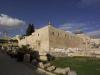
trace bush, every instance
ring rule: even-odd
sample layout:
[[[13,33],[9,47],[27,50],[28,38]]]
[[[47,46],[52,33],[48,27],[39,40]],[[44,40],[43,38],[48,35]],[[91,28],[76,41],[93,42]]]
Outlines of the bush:
[[[45,55],[47,56],[48,61],[51,61],[55,59],[55,57],[49,54]]]
[[[39,52],[38,51],[34,51],[30,53],[30,64],[34,58],[35,59],[38,61],[40,61],[39,58]]]
[[[17,53],[17,60],[19,61],[23,61],[25,53],[26,54],[30,54],[30,64],[34,58],[35,59],[38,61],[39,61],[39,52],[38,51],[34,51],[30,48],[29,47],[28,45],[26,46],[23,45],[22,47],[18,48]]]
[[[24,44],[22,47],[18,48],[17,53],[17,61],[23,61],[24,57],[24,55],[31,52],[30,50],[31,50],[28,46],[24,46]]]

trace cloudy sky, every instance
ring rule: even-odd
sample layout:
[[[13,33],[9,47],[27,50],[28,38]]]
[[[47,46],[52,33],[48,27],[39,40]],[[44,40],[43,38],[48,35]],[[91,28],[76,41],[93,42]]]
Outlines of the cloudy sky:
[[[47,25],[49,20],[51,21],[54,26],[60,28],[60,29],[64,29],[66,31],[74,31],[78,29],[80,29],[86,33],[86,34],[91,35],[100,36],[100,0],[0,0],[0,33],[2,32],[6,32],[11,36],[13,36],[17,34],[22,34],[24,33],[26,28],[29,23],[33,23],[37,29],[46,25]]]

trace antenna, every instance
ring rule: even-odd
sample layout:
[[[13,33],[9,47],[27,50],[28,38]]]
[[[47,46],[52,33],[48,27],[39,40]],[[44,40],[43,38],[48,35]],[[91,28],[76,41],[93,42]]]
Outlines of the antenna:
[[[49,19],[48,25],[52,25],[50,20]]]

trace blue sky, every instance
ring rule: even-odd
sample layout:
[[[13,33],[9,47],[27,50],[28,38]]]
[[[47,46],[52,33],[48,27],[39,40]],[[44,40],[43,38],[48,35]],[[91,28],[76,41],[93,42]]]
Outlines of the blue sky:
[[[100,36],[100,0],[0,0],[0,32],[5,32],[3,31],[9,32],[7,33],[11,36],[17,35],[15,34],[20,34],[24,33],[26,28],[29,23],[33,23],[37,29],[44,26],[47,25],[49,20],[51,21],[54,26],[65,30],[68,31],[68,30],[73,31],[77,30],[79,28],[86,33],[90,35],[95,35]]]

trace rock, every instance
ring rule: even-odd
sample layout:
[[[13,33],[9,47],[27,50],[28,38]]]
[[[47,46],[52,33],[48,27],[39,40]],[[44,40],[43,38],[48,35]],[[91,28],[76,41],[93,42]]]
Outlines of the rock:
[[[66,72],[70,72],[70,67],[65,67],[67,68],[64,68]]]
[[[48,67],[52,65],[49,63],[44,64],[41,62],[40,61],[39,66],[40,68],[44,68],[43,69]]]
[[[52,71],[56,69],[56,67],[54,66],[50,66],[49,68],[48,66],[46,70],[48,71]]]
[[[47,53],[42,51],[39,51],[39,55],[42,56],[46,56]]]
[[[40,69],[41,68],[44,69],[44,65],[41,61],[39,64]]]
[[[44,64],[45,69],[46,68],[52,65],[49,63],[45,63],[47,64]]]
[[[48,61],[47,56],[40,56],[40,60],[43,61],[47,61],[47,59]]]
[[[76,75],[78,74],[74,71],[70,71],[69,73],[68,71],[68,75]]]
[[[67,68],[62,69],[64,68],[56,68],[54,71],[54,73],[65,75],[70,71],[70,68],[69,67]]]

